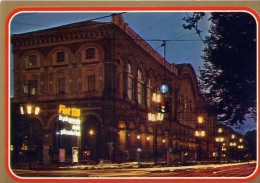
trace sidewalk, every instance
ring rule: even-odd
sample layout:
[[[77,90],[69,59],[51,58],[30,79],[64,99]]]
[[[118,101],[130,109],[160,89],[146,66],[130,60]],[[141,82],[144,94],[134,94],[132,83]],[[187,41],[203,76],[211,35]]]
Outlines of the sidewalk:
[[[64,170],[68,169],[68,170],[72,168],[79,168],[83,165],[79,164],[66,163],[54,164],[44,164],[36,163],[32,163],[31,165],[31,169],[34,170]],[[13,169],[29,169],[29,167],[28,163],[22,163],[18,164],[13,164],[10,166],[12,170]]]

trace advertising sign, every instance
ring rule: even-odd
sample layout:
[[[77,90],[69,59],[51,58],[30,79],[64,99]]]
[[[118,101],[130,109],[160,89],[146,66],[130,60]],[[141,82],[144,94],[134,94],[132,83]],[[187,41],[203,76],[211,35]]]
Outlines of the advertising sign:
[[[72,163],[78,163],[78,147],[72,147]]]
[[[59,134],[62,135],[79,136],[81,136],[80,127],[80,116],[81,112],[79,108],[72,107],[67,107],[64,105],[60,104],[59,106],[58,113],[59,113],[58,120],[62,122],[63,124],[63,128],[61,129]]]

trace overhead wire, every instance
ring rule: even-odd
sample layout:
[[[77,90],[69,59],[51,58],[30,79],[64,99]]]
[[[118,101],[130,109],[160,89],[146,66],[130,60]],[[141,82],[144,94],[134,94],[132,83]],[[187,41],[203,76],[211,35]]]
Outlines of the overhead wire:
[[[139,34],[152,28],[153,27],[158,25],[168,20],[173,17],[177,16],[177,15],[181,13],[176,13],[178,14],[175,14],[159,22],[144,29],[137,33]]]
[[[21,24],[35,26],[49,27],[53,27],[51,26],[49,26],[37,24],[33,24],[21,22],[12,21],[11,23],[17,24]],[[86,20],[80,22],[92,21],[101,19],[111,17],[113,14],[114,13],[107,15],[99,17]],[[128,12],[122,12],[120,13],[116,13],[119,14],[124,14]],[[20,16],[27,15],[29,14],[29,13],[27,14],[21,14]],[[35,14],[36,13],[32,13],[30,14]],[[20,14],[16,15],[17,16],[19,16],[19,15]],[[63,25],[58,25],[61,26]],[[78,21],[77,23],[79,23]]]

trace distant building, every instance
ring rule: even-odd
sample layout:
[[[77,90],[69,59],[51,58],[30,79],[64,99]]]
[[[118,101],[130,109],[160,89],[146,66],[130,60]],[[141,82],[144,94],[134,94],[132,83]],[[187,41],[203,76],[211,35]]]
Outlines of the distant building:
[[[11,39],[14,62],[14,95],[11,101],[11,143],[14,147],[14,152],[27,151],[30,144],[34,153],[33,158],[42,161],[47,157],[56,162],[59,156],[64,161],[72,161],[76,153],[79,160],[89,160],[110,159],[115,162],[132,161],[152,161],[154,157],[155,145],[155,122],[148,121],[148,113],[156,110],[157,106],[152,100],[153,93],[160,93],[159,88],[162,84],[166,84],[170,90],[165,94],[161,94],[161,98],[169,103],[170,110],[165,114],[162,122],[157,122],[157,141],[156,145],[158,161],[183,161],[198,160],[198,155],[203,159],[212,159],[215,150],[216,116],[207,112],[208,103],[203,99],[199,92],[196,75],[190,64],[170,64],[126,24],[120,14],[113,14],[111,22],[103,23],[91,21],[80,22],[43,30],[14,35]],[[39,106],[41,110],[38,116],[31,115],[31,117],[20,115],[19,107],[29,102]],[[198,128],[203,129],[206,135],[199,140],[194,133]],[[29,142],[28,121],[32,128],[31,145]],[[203,124],[198,124],[197,119],[199,116],[203,117]],[[51,152],[46,155],[46,151]]]
[[[244,136],[239,133],[235,132],[232,128],[224,125],[219,125],[217,126],[216,137],[216,145],[215,156],[219,156],[220,153],[220,159],[221,161],[234,160],[242,160],[247,158],[248,160],[248,157],[244,157],[248,152],[247,147],[247,143],[245,140]]]

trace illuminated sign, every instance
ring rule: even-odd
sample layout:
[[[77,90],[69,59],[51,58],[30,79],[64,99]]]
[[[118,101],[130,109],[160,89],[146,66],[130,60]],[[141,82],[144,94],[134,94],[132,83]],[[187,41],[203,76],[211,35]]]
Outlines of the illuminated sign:
[[[74,108],[76,107],[71,108],[61,104],[59,107],[58,114],[59,112],[58,120],[62,122],[64,127],[65,128],[61,129],[59,134],[62,135],[79,136],[81,136],[80,127],[80,116],[81,112],[79,108]]]
[[[76,118],[80,117],[80,109],[76,108],[72,107],[74,108],[67,107],[64,105],[59,105],[59,114],[65,115],[73,117],[78,117]]]
[[[166,94],[169,90],[169,89],[168,85],[164,84],[162,84],[159,88],[159,89],[162,94]]]

